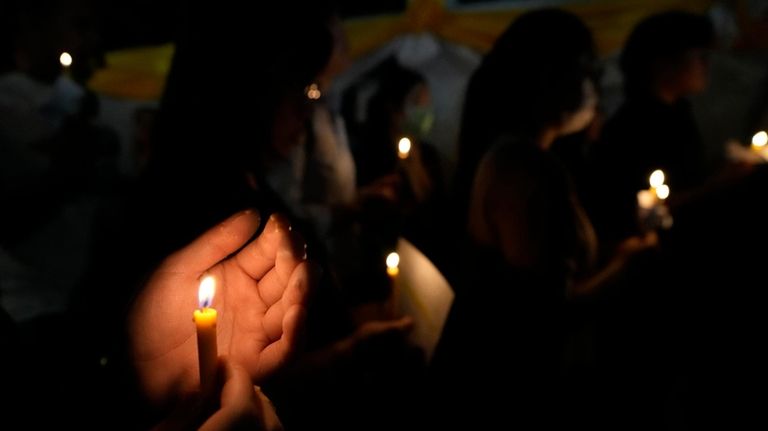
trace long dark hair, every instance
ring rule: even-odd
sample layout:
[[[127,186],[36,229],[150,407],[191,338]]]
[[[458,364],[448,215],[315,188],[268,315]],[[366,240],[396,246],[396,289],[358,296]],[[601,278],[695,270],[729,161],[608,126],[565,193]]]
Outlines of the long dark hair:
[[[192,6],[186,11],[188,25],[181,32],[159,112],[154,142],[159,163],[176,165],[203,162],[209,167],[219,164],[226,170],[261,170],[261,147],[270,143],[277,105],[286,95],[303,91],[319,74],[330,58],[333,42],[329,24],[334,11],[328,2],[301,0],[259,7],[259,16],[248,13],[236,2],[219,1],[196,9]]]
[[[478,163],[490,146],[502,136],[521,136],[520,142],[531,142],[546,126],[557,123],[565,113],[575,111],[583,102],[583,80],[595,77],[595,55],[591,33],[579,18],[568,12],[555,9],[542,9],[522,15],[502,34],[471,78],[466,94],[459,144],[459,157],[455,184],[457,196],[467,195]]]

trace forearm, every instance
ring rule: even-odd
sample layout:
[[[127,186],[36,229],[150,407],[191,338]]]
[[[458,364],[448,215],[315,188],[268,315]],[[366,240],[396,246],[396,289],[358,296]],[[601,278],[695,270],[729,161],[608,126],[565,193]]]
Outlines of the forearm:
[[[604,285],[618,276],[622,271],[626,264],[626,259],[623,255],[617,254],[605,265],[595,272],[574,281],[571,285],[568,292],[570,296],[578,296],[589,295],[595,293]]]

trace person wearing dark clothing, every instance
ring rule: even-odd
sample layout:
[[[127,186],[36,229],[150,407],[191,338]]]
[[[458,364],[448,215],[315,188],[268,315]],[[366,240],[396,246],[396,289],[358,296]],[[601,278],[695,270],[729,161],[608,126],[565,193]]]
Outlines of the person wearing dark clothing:
[[[354,420],[337,412],[357,400],[361,390],[369,393],[375,389],[371,382],[358,377],[362,372],[371,377],[371,369],[361,366],[374,355],[360,353],[358,348],[382,335],[392,345],[403,346],[401,335],[409,325],[408,321],[378,321],[356,327],[343,303],[327,265],[323,245],[309,226],[300,222],[265,177],[272,161],[285,159],[300,142],[314,100],[307,91],[328,62],[334,40],[331,30],[332,8],[324,2],[299,1],[262,7],[264,23],[254,27],[251,14],[234,14],[231,2],[220,3],[214,8],[189,5],[186,18],[187,27],[178,42],[153,134],[153,152],[140,183],[111,224],[110,235],[86,290],[75,300],[83,320],[106,322],[92,334],[93,356],[112,348],[111,359],[122,355],[114,334],[122,328],[125,306],[131,302],[136,287],[159,261],[229,215],[253,207],[261,213],[261,232],[271,213],[285,213],[293,230],[305,237],[307,257],[326,269],[309,303],[303,348],[290,364],[263,384],[286,426],[297,430],[313,426],[345,428]],[[122,274],[121,281],[106,288],[102,282],[113,274]],[[200,53],[209,53],[227,61],[200,61]],[[128,381],[123,387],[126,393],[133,389]],[[368,413],[384,406],[369,405]],[[255,51],[261,61],[250,58]],[[93,308],[94,303],[107,305]]]
[[[552,23],[547,32],[538,32],[535,26],[540,23],[532,16],[516,21],[499,37],[470,79],[465,97],[459,141],[457,166],[453,186],[453,193],[458,208],[466,208],[477,168],[486,151],[502,136],[509,134],[537,134],[546,123],[560,119],[551,117],[562,111],[576,111],[582,102],[582,84],[585,77],[594,80],[596,74],[594,53],[586,54],[591,48],[592,39],[588,29],[570,14],[550,12]]]
[[[507,70],[497,64],[486,72],[495,75],[515,68],[527,70],[514,72],[529,79],[508,81],[498,91],[510,96],[495,118],[503,123],[487,125],[497,134],[489,138],[484,132],[476,136],[479,145],[490,145],[478,163],[469,197],[465,245],[460,248],[462,270],[458,272],[455,302],[435,355],[433,370],[438,394],[448,392],[440,376],[454,376],[452,393],[468,394],[466,398],[440,399],[453,412],[448,421],[460,420],[475,427],[500,423],[524,424],[534,429],[550,429],[566,423],[562,366],[568,329],[568,298],[592,293],[621,271],[632,254],[653,244],[653,238],[632,238],[602,266],[597,266],[595,233],[581,206],[565,166],[550,150],[556,138],[584,129],[595,116],[596,96],[589,64],[594,55],[590,33],[581,21],[571,13],[555,10],[540,10],[525,14],[512,24],[498,44],[518,47],[518,55]],[[548,50],[549,44],[561,39],[567,42],[557,58]],[[560,90],[550,93],[552,84],[557,82]],[[467,118],[477,113],[465,112]]]
[[[713,28],[707,17],[681,12],[669,12],[653,16],[640,23],[631,34],[621,55],[621,67],[624,74],[626,100],[605,126],[601,140],[593,149],[590,157],[593,168],[586,196],[587,205],[603,240],[610,243],[639,230],[636,220],[636,192],[648,188],[649,175],[656,169],[663,169],[671,191],[670,204],[680,200],[703,184],[707,177],[702,140],[687,96],[703,91],[707,83],[708,63],[708,51],[713,43]]]

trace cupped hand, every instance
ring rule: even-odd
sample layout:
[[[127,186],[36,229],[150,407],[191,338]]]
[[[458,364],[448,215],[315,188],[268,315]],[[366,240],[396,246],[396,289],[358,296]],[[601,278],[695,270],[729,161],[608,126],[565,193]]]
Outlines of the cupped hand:
[[[208,231],[184,248],[171,255],[155,270],[130,310],[128,325],[132,360],[145,396],[157,406],[166,405],[199,387],[196,329],[192,319],[193,312],[198,306],[198,289],[201,276],[211,274],[217,279],[217,286],[212,305],[218,312],[217,332],[219,354],[228,356],[245,368],[255,384],[286,362],[295,347],[300,328],[306,314],[306,305],[310,289],[316,279],[317,269],[307,262],[304,243],[283,218],[272,215],[260,236],[251,240],[259,225],[259,215],[250,209],[236,214]]]

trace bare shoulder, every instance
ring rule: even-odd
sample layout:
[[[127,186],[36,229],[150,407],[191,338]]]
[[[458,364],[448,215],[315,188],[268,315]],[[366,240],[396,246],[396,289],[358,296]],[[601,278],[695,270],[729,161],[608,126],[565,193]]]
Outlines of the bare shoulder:
[[[492,146],[482,159],[477,172],[477,180],[499,185],[503,184],[514,185],[518,188],[526,188],[537,183],[548,172],[548,155],[543,151],[527,143],[514,140],[502,140]]]

